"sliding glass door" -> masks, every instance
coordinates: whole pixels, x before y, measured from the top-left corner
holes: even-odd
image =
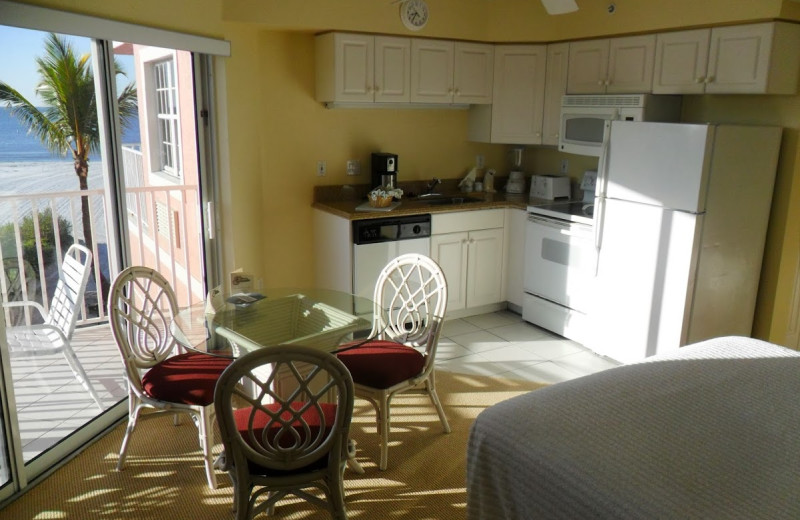
[[[172,284],[182,306],[201,300],[208,284],[202,205],[211,195],[199,188],[211,184],[204,178],[199,142],[196,65],[200,57],[187,51],[122,42],[99,41],[84,37],[0,25],[0,47],[13,50],[13,59],[0,61],[0,257],[4,261],[0,281],[5,333],[0,340],[0,363],[4,407],[0,408],[0,500],[10,488],[20,489],[125,415],[127,391],[122,365],[110,332],[106,314],[109,285],[117,273],[129,265],[147,265],[160,271]],[[70,279],[67,254],[74,243],[87,248],[89,276],[83,285]],[[74,312],[74,325],[58,323],[49,336],[35,333],[57,322],[53,316]],[[60,296],[75,284],[75,299]]]

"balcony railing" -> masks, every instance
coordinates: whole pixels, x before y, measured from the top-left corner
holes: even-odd
[[[81,197],[88,197],[91,219],[93,266],[84,304],[79,317],[79,325],[101,322],[106,319],[106,291],[113,275],[110,260],[116,240],[108,240],[109,219],[108,196],[103,189],[0,195],[0,256],[3,260],[3,274],[0,278],[0,295],[3,301],[27,300],[38,301],[47,309],[56,284],[63,254],[74,241],[83,242]],[[170,281],[182,305],[200,300],[203,295],[203,274],[202,255],[197,238],[201,230],[199,193],[196,186],[173,185],[167,186],[143,186],[141,153],[136,147],[124,146],[123,151],[124,177],[126,184],[128,247],[131,265],[146,265],[159,271]],[[37,317],[4,308],[6,323],[10,325],[31,324]]]

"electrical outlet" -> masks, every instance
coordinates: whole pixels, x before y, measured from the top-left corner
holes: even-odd
[[[568,159],[563,159],[561,160],[560,169],[560,173],[564,174],[568,174],[569,163]]]
[[[478,169],[484,168],[485,164],[485,156],[481,154],[476,155],[475,165],[476,163],[476,168],[480,168]]]
[[[346,172],[348,176],[359,175],[360,173],[360,160],[348,160],[346,164]]]
[[[325,176],[327,168],[326,167],[326,161],[321,160],[317,162],[317,176]]]

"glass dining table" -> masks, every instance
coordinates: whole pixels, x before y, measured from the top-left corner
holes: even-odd
[[[181,345],[192,350],[227,357],[238,357],[255,349],[282,344],[296,344],[334,351],[342,344],[369,338],[372,331],[375,312],[373,301],[343,291],[309,288],[280,288],[251,293],[225,294],[218,289],[211,290],[207,301],[197,303],[181,310],[174,318],[171,327],[172,334]]]

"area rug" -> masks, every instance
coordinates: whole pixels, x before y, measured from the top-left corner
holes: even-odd
[[[542,386],[531,382],[492,377],[465,375],[438,371],[437,387],[452,429],[451,434],[444,434],[433,406],[423,396],[399,396],[393,402],[388,468],[385,472],[377,469],[378,449],[374,413],[367,402],[357,400],[351,435],[357,443],[357,458],[366,471],[362,476],[348,470],[344,473],[348,518],[365,520],[405,518],[425,520],[458,520],[466,517],[465,458],[469,427],[477,415],[488,406]],[[180,520],[231,519],[232,486],[226,473],[218,473],[219,489],[211,490],[207,487],[195,429],[188,419],[174,427],[171,417],[161,416],[140,421],[129,447],[125,470],[115,471],[119,448],[124,432],[124,425],[119,426],[0,512],[0,519],[156,519]],[[329,514],[303,501],[288,499],[279,503],[274,518],[293,520],[330,518]],[[217,443],[215,451],[221,451],[221,444]]]

